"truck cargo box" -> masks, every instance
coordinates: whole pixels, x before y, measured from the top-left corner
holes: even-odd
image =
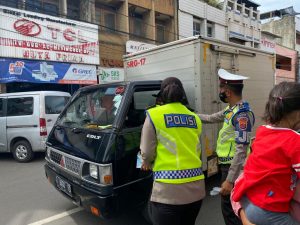
[[[243,98],[249,102],[251,107],[255,114],[256,120],[253,136],[257,127],[262,124],[261,118],[263,114],[264,108],[270,91],[274,85],[275,79],[275,55],[255,49],[231,43],[196,36],[172,42],[156,47],[124,56],[125,80],[160,80],[172,76],[178,77],[182,82],[188,97],[190,107],[200,113],[210,114],[219,111],[227,105],[220,102],[218,95],[219,91],[219,85],[217,73],[218,69],[222,68],[230,72],[250,77],[244,83]],[[207,157],[210,157],[215,149],[218,132],[222,124],[217,124],[207,125],[203,125],[202,146],[202,157],[204,168],[206,167]],[[216,165],[216,160],[209,163]]]

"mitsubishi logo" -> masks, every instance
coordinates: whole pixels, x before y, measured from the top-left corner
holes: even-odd
[[[39,35],[41,31],[41,27],[35,22],[25,19],[18,19],[14,24],[14,29],[20,33],[21,34],[27,36],[29,36],[33,37]]]

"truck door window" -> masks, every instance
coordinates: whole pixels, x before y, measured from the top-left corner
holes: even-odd
[[[144,91],[138,90],[133,94],[133,98],[128,111],[125,123],[126,128],[127,127],[135,127],[143,125],[144,121],[145,121],[146,113],[145,111],[150,107],[155,106],[156,99],[157,98],[152,95],[156,95],[159,91],[160,90],[148,90]]]
[[[61,117],[58,122],[59,125],[68,126],[79,128],[96,129],[103,129],[111,127],[117,115],[118,110],[124,93],[125,87],[123,86],[112,85],[106,87],[96,88],[89,91],[80,93],[68,106],[67,110]]]
[[[32,115],[33,113],[33,98],[31,97],[21,97],[19,98],[11,98],[7,99],[7,116],[17,116]]]

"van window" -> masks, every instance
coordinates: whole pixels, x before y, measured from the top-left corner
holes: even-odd
[[[45,96],[45,110],[46,114],[60,114],[64,107],[66,105],[70,98],[65,96]]]
[[[11,98],[7,99],[7,116],[15,116],[32,115],[33,113],[33,97],[25,97],[21,98]]]
[[[2,117],[4,113],[2,112],[4,111],[3,108],[3,100],[4,99],[0,98],[0,117]]]

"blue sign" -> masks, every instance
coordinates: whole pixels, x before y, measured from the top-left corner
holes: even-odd
[[[75,84],[97,84],[96,66],[92,65],[76,64],[63,63],[43,61],[38,61],[18,59],[6,58],[0,58],[0,83],[20,82],[43,83],[52,83]]]
[[[197,128],[197,125],[195,117],[193,115],[179,114],[166,114],[164,115],[165,123],[167,128],[179,127],[196,128]]]

